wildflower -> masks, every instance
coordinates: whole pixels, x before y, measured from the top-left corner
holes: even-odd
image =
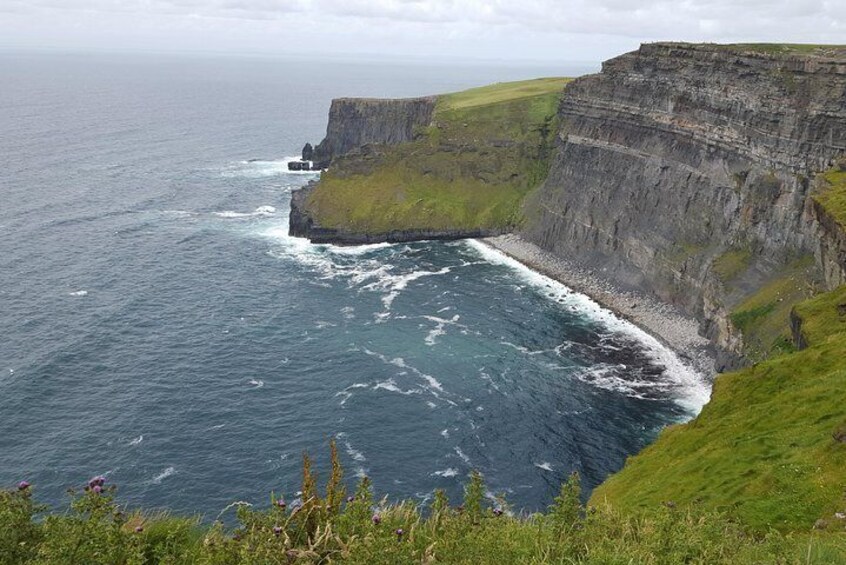
[[[379,525],[381,522],[381,516],[377,513],[372,516],[372,521],[374,525]]]
[[[282,532],[283,531],[282,527],[278,526],[274,526],[273,529],[274,534],[277,536],[279,536]]]
[[[99,494],[103,491],[102,486],[98,485],[94,485],[91,490],[92,490],[94,493]]]
[[[140,533],[143,532],[143,528],[141,525],[137,525],[139,526],[136,526],[134,530],[135,530],[136,533]]]
[[[102,487],[105,483],[106,480],[104,476],[100,475],[101,476],[96,476],[89,480],[88,485],[91,488],[98,486]]]
[[[355,499],[353,496],[349,496],[348,498],[347,496],[347,503],[353,503]]]
[[[398,528],[395,532],[399,541],[402,537],[404,533],[404,531],[402,528]]]
[[[278,499],[276,503],[279,508],[284,510],[285,509],[287,505],[285,501],[284,500],[280,498],[281,499]]]
[[[493,510],[493,514],[498,517],[502,515],[503,513],[503,509],[499,507],[495,507]]]
[[[18,483],[18,490],[20,491],[24,491],[28,489],[31,485],[28,481],[24,480]]]

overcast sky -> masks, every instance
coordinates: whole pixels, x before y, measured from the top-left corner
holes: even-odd
[[[744,41],[846,43],[846,0],[0,0],[0,48],[26,48],[214,52],[275,55],[370,56],[400,58],[455,59],[599,61],[632,49],[643,41],[670,40],[725,42]]]

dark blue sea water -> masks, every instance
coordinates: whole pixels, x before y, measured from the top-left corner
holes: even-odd
[[[330,98],[344,95],[403,96],[448,91],[496,81],[579,71],[569,68],[434,67],[247,59],[7,54],[0,56],[0,466],[0,485],[26,479],[35,483],[42,500],[61,505],[65,489],[100,473],[116,484],[125,503],[215,515],[233,500],[265,503],[271,490],[292,496],[298,488],[301,452],[310,451],[325,477],[328,439],[337,438],[349,479],[368,473],[379,494],[425,500],[440,486],[456,499],[469,469],[481,469],[492,492],[505,492],[516,508],[537,509],[549,504],[565,476],[577,469],[591,488],[647,443],[664,424],[689,417],[707,398],[707,386],[653,339],[587,300],[472,241],[350,248],[316,246],[286,236],[289,192],[314,176],[288,173],[284,162],[306,142],[321,139]]]

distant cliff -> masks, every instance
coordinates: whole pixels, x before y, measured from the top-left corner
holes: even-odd
[[[333,158],[342,156],[353,150],[369,144],[384,144],[391,145],[411,141],[417,128],[428,126],[431,121],[435,106],[436,97],[424,97],[396,100],[343,98],[333,100],[330,107],[326,137],[314,149],[312,160],[322,168],[327,167]]]
[[[428,239],[451,239],[495,235],[514,230],[520,221],[520,202],[545,179],[557,129],[556,111],[562,86],[570,79],[550,78],[493,85],[435,97],[399,100],[343,99],[332,102],[326,138],[314,149],[314,162],[325,168],[327,158],[331,165],[318,182],[294,193],[291,204],[290,233],[313,241],[351,244]]]

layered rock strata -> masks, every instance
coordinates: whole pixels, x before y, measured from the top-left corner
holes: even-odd
[[[604,63],[601,73],[575,80],[567,89],[558,112],[563,124],[547,182],[528,199],[523,237],[549,251],[591,266],[616,282],[653,294],[702,319],[702,330],[724,353],[719,370],[742,362],[742,340],[728,319],[731,307],[779,272],[788,261],[806,252],[816,255],[829,287],[841,281],[846,270],[836,229],[812,203],[812,179],[846,150],[846,56],[776,55],[708,45],[650,44]],[[749,260],[729,284],[714,273],[713,264],[731,250],[748,250]]]

